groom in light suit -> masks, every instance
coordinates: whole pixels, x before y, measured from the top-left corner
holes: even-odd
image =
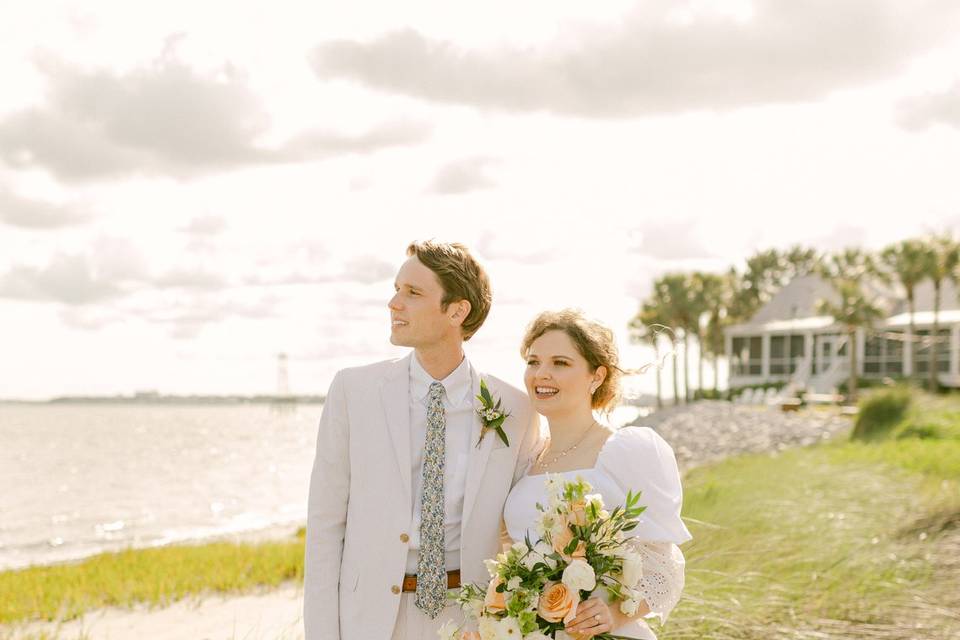
[[[524,473],[541,444],[538,418],[524,393],[495,377],[477,372],[463,353],[463,344],[480,328],[490,310],[491,294],[487,274],[463,245],[428,242],[411,243],[395,281],[395,294],[389,302],[392,344],[414,348],[407,357],[339,371],[330,385],[320,422],[309,496],[305,559],[304,620],[306,640],[437,640],[437,630],[448,620],[463,621],[458,607],[445,603],[447,589],[472,581],[484,585],[490,579],[482,561],[499,553],[502,507],[510,488]],[[478,413],[481,379],[507,416],[502,427],[507,443]]]

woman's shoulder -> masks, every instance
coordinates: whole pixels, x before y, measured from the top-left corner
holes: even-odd
[[[655,430],[649,427],[637,426],[626,426],[615,430],[609,437],[600,452],[600,458],[619,457],[626,456],[631,457],[646,454],[658,454],[668,450],[672,456],[672,448]]]

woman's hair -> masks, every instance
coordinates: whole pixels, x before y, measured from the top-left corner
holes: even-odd
[[[414,256],[436,275],[444,292],[441,304],[444,312],[452,302],[467,300],[471,308],[460,328],[465,341],[470,339],[483,324],[491,308],[492,296],[490,281],[485,271],[465,246],[459,243],[445,243],[428,240],[411,243],[407,248],[407,256]]]
[[[568,309],[542,312],[534,318],[528,326],[521,345],[521,354],[525,359],[533,342],[545,333],[554,330],[562,331],[567,334],[593,371],[603,365],[607,371],[603,381],[593,394],[591,400],[591,408],[607,412],[614,408],[620,397],[622,376],[625,372],[619,368],[619,356],[612,330],[597,321],[589,319],[579,309]]]

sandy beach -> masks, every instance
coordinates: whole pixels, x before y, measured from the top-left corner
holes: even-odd
[[[291,584],[269,592],[233,596],[211,595],[201,599],[183,599],[165,608],[104,609],[91,612],[78,619],[63,623],[34,623],[0,628],[0,637],[4,640],[27,640],[34,637],[55,638],[62,640],[261,640],[299,640],[303,638],[302,619],[302,587],[298,584]]]

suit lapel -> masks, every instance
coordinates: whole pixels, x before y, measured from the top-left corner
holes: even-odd
[[[408,507],[412,509],[412,492],[410,441],[409,371],[411,355],[398,361],[389,377],[385,380],[380,390],[387,426],[394,448],[399,467],[402,490],[407,502]]]
[[[496,433],[488,432],[479,447],[475,446],[481,435],[482,423],[479,416],[474,412],[472,416],[472,424],[470,444],[471,448],[469,456],[466,480],[462,521],[462,529],[465,529],[476,500],[487,461],[497,439]],[[472,398],[475,405],[479,402],[475,399],[480,393],[480,373],[472,369]],[[496,398],[499,394],[497,388],[488,382],[491,394]]]

